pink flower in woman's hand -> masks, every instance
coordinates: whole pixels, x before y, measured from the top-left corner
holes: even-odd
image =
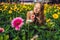
[[[31,18],[34,19],[35,17],[35,15],[32,15]]]
[[[17,17],[13,19],[11,23],[12,27],[16,29],[14,30],[20,30],[20,29],[24,23],[23,24],[23,19],[21,17]]]
[[[1,28],[0,26],[0,33],[4,32],[4,28]]]

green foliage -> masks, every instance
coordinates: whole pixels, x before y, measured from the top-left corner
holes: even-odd
[[[45,25],[39,26],[38,26],[34,24],[27,24],[25,23],[26,19],[26,15],[27,11],[33,10],[33,6],[35,5],[31,4],[33,5],[28,5],[14,4],[3,4],[5,5],[0,5],[0,27],[4,28],[4,32],[2,33],[0,33],[0,40],[30,40],[33,36],[37,34],[38,35],[39,35],[37,39],[38,40],[60,40],[60,33],[59,35],[60,31],[60,26],[59,28],[60,24],[60,14],[57,13],[60,12],[60,9],[56,9],[58,8],[54,6],[52,7],[47,7],[49,8],[45,10],[47,11],[45,15],[47,20],[48,19],[50,18],[51,20],[50,21],[45,23]],[[17,18],[15,17],[22,17],[24,20],[24,24],[20,30],[21,31],[16,31],[15,29],[11,27],[11,22],[13,18]],[[58,14],[59,18],[57,19],[55,19],[51,16],[54,14],[56,14],[54,13]],[[48,4],[48,6],[49,6],[49,5]]]

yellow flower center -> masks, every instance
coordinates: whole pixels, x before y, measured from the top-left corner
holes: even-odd
[[[58,14],[53,14],[53,18],[56,19],[59,17]]]

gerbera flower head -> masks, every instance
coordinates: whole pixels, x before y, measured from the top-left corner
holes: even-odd
[[[31,19],[34,19],[35,17],[35,15],[33,15],[32,14]]]
[[[14,30],[20,30],[20,29],[24,23],[23,24],[23,19],[21,17],[17,17],[13,19],[11,23],[12,27],[16,29]]]
[[[1,28],[0,26],[0,33],[4,32],[4,28]]]
[[[59,15],[58,17],[58,14],[54,14],[52,15],[54,19],[58,19]]]

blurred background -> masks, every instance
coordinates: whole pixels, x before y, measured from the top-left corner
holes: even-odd
[[[0,3],[4,2],[5,3],[21,3],[21,2],[25,3],[29,3],[38,2],[49,3],[55,3],[59,4],[60,2],[60,0],[0,0]]]

